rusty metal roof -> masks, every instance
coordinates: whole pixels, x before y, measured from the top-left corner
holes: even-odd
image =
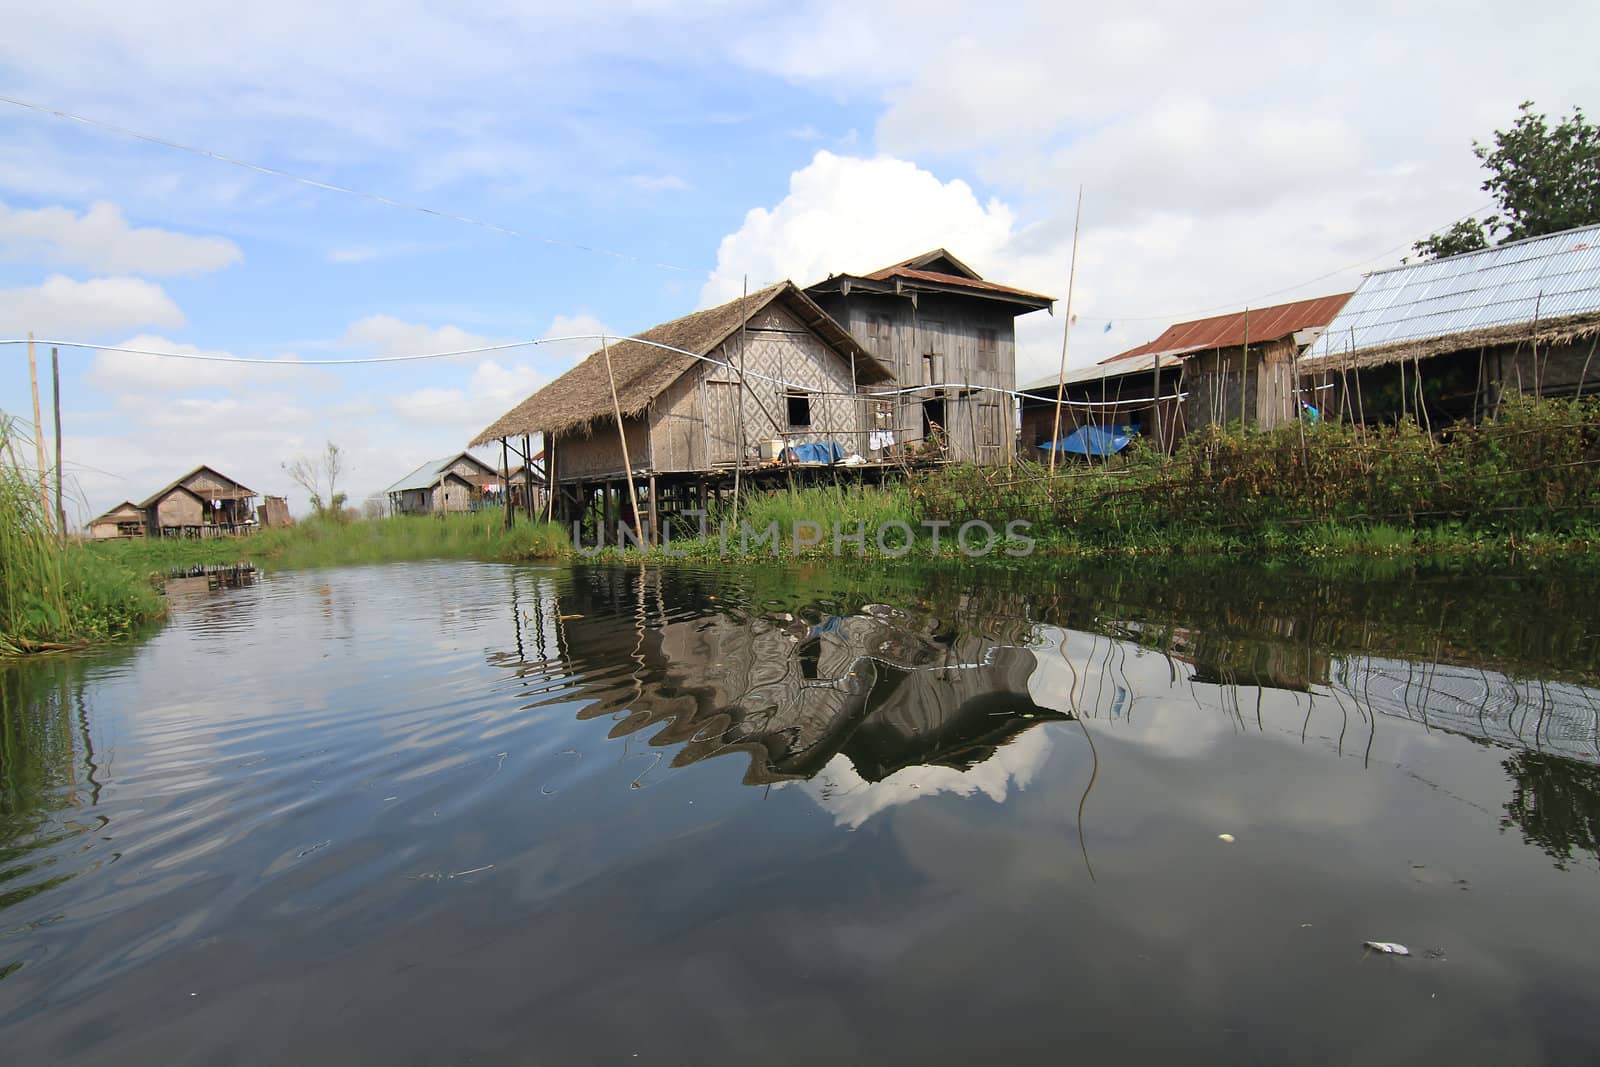
[[[1247,335],[1251,343],[1275,341],[1290,336],[1298,331],[1328,325],[1351,297],[1352,293],[1343,293],[1174,324],[1154,340],[1104,360],[1103,364],[1157,355],[1178,357],[1198,351],[1243,346]]]
[[[1319,340],[1305,354],[1307,358],[1352,354],[1383,346],[1600,312],[1600,225],[1591,225],[1472,252],[1398,267],[1368,275]]]
[[[864,277],[876,281],[889,281],[898,278],[910,281],[917,281],[982,292],[990,292],[1018,297],[1047,306],[1054,303],[1055,298],[981,279],[899,266],[893,266],[870,273]]]

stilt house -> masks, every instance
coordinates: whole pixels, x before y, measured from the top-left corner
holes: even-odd
[[[215,534],[248,532],[255,529],[255,492],[212,468],[202,465],[152,495],[139,505],[146,515],[145,528],[148,533],[159,536],[207,536]]]
[[[875,415],[878,431],[891,433],[896,444],[916,452],[934,452],[951,461],[983,464],[1007,462],[1012,451],[1014,419],[1012,391],[1016,388],[1015,319],[1021,315],[1053,308],[1054,298],[984,280],[976,271],[942,248],[864,275],[838,274],[808,287],[806,292],[859,341],[869,354],[892,371],[896,389]]]
[[[393,514],[422,514],[473,510],[482,503],[487,487],[500,487],[500,475],[494,468],[464,451],[454,455],[425,463],[384,490]]]
[[[145,510],[135,503],[125,501],[90,521],[88,527],[90,537],[96,540],[144,536],[147,514]]]
[[[1593,376],[1600,375],[1600,362],[1594,359],[1600,339],[1600,225],[1593,225],[1369,274],[1299,364],[1326,410],[1359,422],[1409,416],[1431,425],[1490,417],[1508,394],[1563,398],[1594,391]]]
[[[780,460],[786,454],[869,457],[872,441],[866,387],[892,381],[891,372],[792,282],[783,282],[607,345],[506,413],[473,439],[472,446],[521,442],[523,456],[532,435],[543,435],[546,472],[560,517],[574,517],[589,507],[594,491],[601,491],[607,519],[631,519],[631,510],[609,491],[648,485],[652,512],[659,478],[675,487],[692,486],[718,471]],[[616,425],[619,409],[626,441]]]
[[[1067,375],[1060,429],[1063,437],[1081,427],[1137,427],[1139,433],[1168,450],[1192,427],[1240,421],[1267,429],[1291,420],[1295,411],[1294,370],[1298,354],[1320,334],[1352,294],[1344,293],[1173,324],[1154,340]],[[1022,438],[1024,450],[1035,453],[1054,433],[1058,376],[1049,376],[1024,388]]]

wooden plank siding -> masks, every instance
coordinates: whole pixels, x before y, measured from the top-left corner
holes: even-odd
[[[850,331],[868,351],[893,369],[897,388],[957,384],[943,395],[948,458],[958,462],[1001,463],[1007,459],[1012,437],[1012,401],[1008,392],[1015,389],[1015,309],[989,301],[947,294],[921,292],[915,305],[907,296],[858,292],[815,294],[819,304]],[[925,439],[924,401],[939,399],[931,391],[897,395],[893,402],[895,440],[901,445],[916,445]]]

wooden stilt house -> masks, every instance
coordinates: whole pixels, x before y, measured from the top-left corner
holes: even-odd
[[[145,529],[154,536],[207,536],[220,533],[243,533],[256,529],[255,492],[212,468],[202,465],[155,493],[139,505],[146,514]]]
[[[792,282],[784,282],[610,343],[506,413],[473,439],[473,447],[499,443],[525,458],[534,435],[543,435],[546,474],[557,518],[576,517],[600,494],[606,523],[633,517],[625,495],[645,487],[652,517],[660,480],[691,487],[721,472],[808,457],[838,460],[869,453],[871,430],[865,387],[892,381],[891,372]]]
[[[87,523],[89,535],[94,540],[112,539],[120,537],[136,537],[144,535],[147,512],[134,502],[125,501]]]

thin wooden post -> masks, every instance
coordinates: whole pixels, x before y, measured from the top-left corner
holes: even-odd
[[[659,531],[659,518],[657,488],[657,478],[655,474],[650,474],[648,478],[649,543],[653,546],[660,544]]]
[[[1240,391],[1241,403],[1241,429],[1245,428],[1248,424],[1246,415],[1248,374],[1249,316],[1249,310],[1247,306],[1244,310],[1243,325],[1243,343],[1241,357]]]
[[[745,392],[747,388],[744,372],[748,314],[747,302],[748,294],[748,274],[744,275],[740,308],[741,318],[738,360],[738,381],[736,415],[737,442],[736,447],[732,518],[733,525],[737,531],[739,521],[740,483],[746,445],[744,420]]]
[[[30,330],[28,338],[28,356],[32,397],[33,423],[33,436],[36,449],[39,492],[41,507],[41,517],[47,526],[54,525],[50,515],[50,503],[48,489],[48,473],[45,456],[42,420],[41,415],[33,334]]]
[[[64,476],[62,456],[62,436],[59,365],[58,349],[52,346],[52,371],[55,451],[55,513],[59,540],[64,546],[66,537],[66,522],[62,499],[63,493],[62,481]]]
[[[501,440],[502,448],[501,484],[502,494],[502,505],[504,509],[503,524],[509,530],[514,522],[512,503],[509,492],[509,455],[507,439],[503,436]],[[525,467],[527,461],[525,455],[524,459]]]
[[[614,412],[617,422],[620,442],[634,520],[634,528],[637,536],[645,538],[638,505],[637,495],[632,489],[632,472],[618,395],[616,390],[608,339],[602,334],[602,343]]]
[[[537,518],[534,502],[534,482],[532,466],[531,439],[530,435],[524,434],[523,439],[523,445],[525,506],[531,522]],[[546,450],[547,472],[549,468],[551,451],[547,444]],[[547,475],[547,486],[549,480]]]
[[[1063,341],[1058,376],[1058,385],[1054,423],[1050,445],[1049,474],[1053,480],[1064,396],[1064,382],[1070,332],[1077,252],[1084,186],[1080,184],[1075,215],[1074,232],[1069,271],[1069,282],[1063,329]]]
[[[1162,422],[1160,408],[1161,393],[1160,378],[1160,353],[1154,353],[1153,391],[1153,419],[1155,438],[1158,447],[1165,454],[1162,433]]]

